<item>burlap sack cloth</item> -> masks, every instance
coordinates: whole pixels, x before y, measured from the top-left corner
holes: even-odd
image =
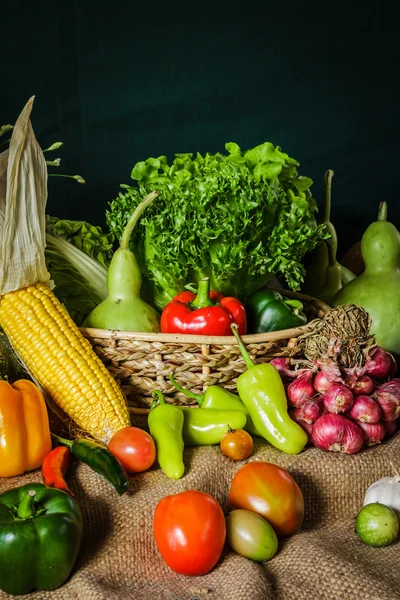
[[[83,512],[85,531],[82,549],[71,578],[60,588],[52,592],[37,592],[30,595],[32,599],[71,600],[115,600],[119,599],[150,600],[395,600],[400,598],[400,541],[382,549],[369,547],[361,543],[354,531],[356,514],[361,507],[366,489],[372,482],[391,473],[390,462],[399,464],[400,433],[381,446],[369,449],[353,456],[327,453],[311,447],[298,456],[287,456],[261,440],[255,439],[255,451],[250,460],[267,460],[288,469],[303,491],[306,508],[305,520],[300,532],[280,543],[278,554],[270,561],[262,564],[254,563],[226,549],[219,563],[210,573],[201,577],[186,577],[173,573],[162,560],[155,545],[152,532],[152,516],[157,503],[162,497],[187,489],[198,489],[213,495],[225,507],[230,481],[240,465],[224,457],[217,446],[185,450],[186,475],[179,481],[168,480],[156,465],[149,471],[132,478],[133,495],[118,497],[111,485],[83,464],[74,463],[70,468],[68,479]],[[0,480],[0,492],[14,486],[42,479],[39,471],[17,478]],[[0,598],[11,597],[0,592]],[[144,424],[136,418],[136,424]]]

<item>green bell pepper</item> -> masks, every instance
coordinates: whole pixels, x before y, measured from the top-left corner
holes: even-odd
[[[153,393],[154,400],[148,418],[148,422],[150,433],[153,438],[156,445],[158,462],[162,470],[169,478],[178,479],[182,477],[184,473],[184,465],[183,458],[184,444],[182,434],[184,416],[180,407],[165,403],[165,399],[160,391],[156,389]]]
[[[209,386],[204,394],[199,395],[182,387],[177,383],[172,374],[170,374],[169,377],[175,388],[188,397],[194,399],[198,403],[201,408],[226,411],[227,410],[239,411],[246,414],[246,423],[244,427],[245,430],[252,435],[259,436],[261,437],[253,423],[246,407],[237,395],[230,392],[216,385]]]
[[[31,483],[7,491],[0,495],[0,589],[9,594],[25,594],[35,589],[42,590],[56,589],[66,581],[72,570],[80,548],[83,526],[82,514],[76,501],[63,491],[37,483]]]
[[[262,436],[272,445],[287,454],[298,454],[303,450],[308,440],[306,433],[298,424],[291,419],[288,413],[287,402],[285,391],[279,372],[273,365],[266,363],[254,364],[243,343],[238,333],[236,324],[232,324],[231,328],[237,340],[239,348],[245,363],[247,370],[238,377],[237,382],[238,393],[248,410],[255,426]]]
[[[276,290],[269,288],[263,288],[254,294],[248,301],[246,305],[246,309],[248,324],[248,332],[254,334],[277,331],[302,326],[307,323],[307,318],[303,312],[303,306],[301,302],[295,299],[284,299],[282,295]]]

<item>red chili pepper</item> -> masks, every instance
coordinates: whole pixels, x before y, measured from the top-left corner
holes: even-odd
[[[243,304],[234,297],[226,297],[220,292],[209,289],[210,283],[208,278],[203,278],[199,283],[197,295],[190,291],[182,291],[165,307],[161,315],[161,333],[172,333],[219,336],[230,336],[232,332],[230,326],[234,321],[238,326],[238,330],[241,335],[245,334],[247,329],[246,314]]]
[[[44,484],[50,487],[53,487],[68,492],[71,496],[75,496],[69,488],[64,478],[64,476],[68,468],[72,455],[72,454],[68,447],[64,446],[60,446],[53,449],[45,458],[42,465],[42,473]]]

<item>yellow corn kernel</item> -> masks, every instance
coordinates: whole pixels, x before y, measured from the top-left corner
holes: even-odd
[[[80,427],[102,443],[107,444],[114,432],[131,424],[126,401],[118,385],[58,300],[45,284],[38,283],[26,288],[6,294],[0,298],[0,323],[15,349],[33,376],[59,407]]]

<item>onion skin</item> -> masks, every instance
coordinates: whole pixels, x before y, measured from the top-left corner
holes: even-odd
[[[346,412],[352,408],[354,401],[354,397],[352,391],[344,385],[337,383],[333,383],[329,388],[324,396],[323,400],[325,408],[331,413],[337,414]]]
[[[316,391],[322,394],[326,393],[332,383],[336,382],[343,383],[343,381],[339,367],[333,362],[326,363],[317,363],[320,368],[320,370],[317,374],[314,379],[314,387]]]
[[[348,375],[345,380],[345,385],[351,389],[354,395],[365,395],[367,396],[373,392],[375,386],[374,382],[370,376],[365,375],[358,377],[355,375]]]
[[[314,423],[312,433],[312,440],[315,446],[325,451],[340,452],[347,454],[354,454],[361,450],[364,443],[364,434],[362,429],[354,422],[341,415],[335,414],[324,414]]]
[[[385,435],[385,428],[382,421],[376,424],[368,423],[359,423],[359,425],[363,431],[366,446],[372,446],[381,443]]]
[[[400,415],[400,380],[394,379],[380,385],[372,396],[380,406],[382,411],[383,420],[388,421],[397,419]]]
[[[313,374],[313,370],[308,370],[303,372],[292,382],[291,382],[287,388],[287,397],[290,404],[298,409],[307,399],[311,398],[316,394],[312,382]]]
[[[381,420],[382,416],[382,411],[378,403],[369,396],[361,395],[356,397],[353,405],[346,415],[347,416],[359,422],[373,424],[377,423]]]
[[[282,381],[286,382],[291,380],[297,377],[297,373],[293,370],[290,369],[290,360],[287,358],[280,357],[282,358],[276,358],[271,360],[269,363],[277,369],[281,377]]]

